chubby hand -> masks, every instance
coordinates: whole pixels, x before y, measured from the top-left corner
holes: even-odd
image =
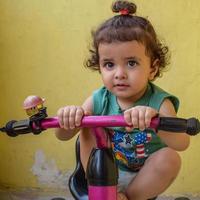
[[[134,107],[129,109],[124,112],[124,118],[127,123],[133,127],[127,127],[126,130],[128,131],[132,131],[134,127],[135,128],[140,128],[138,129],[143,130],[149,127],[151,122],[151,119],[157,115],[158,115],[158,111],[150,107],[146,106],[136,106]]]
[[[65,129],[67,130],[71,129],[71,130],[76,128],[80,126],[81,125],[81,121],[84,115],[88,115],[90,114],[81,107],[80,106],[76,106],[72,105],[73,106],[67,106],[60,108],[57,112],[58,119],[59,121],[60,127]]]

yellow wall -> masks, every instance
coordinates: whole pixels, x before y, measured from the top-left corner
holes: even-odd
[[[90,36],[90,29],[103,20],[113,15],[109,9],[112,0],[90,0],[84,1],[78,0],[0,0],[0,117],[1,126],[10,119],[21,119],[26,117],[21,104],[27,95],[36,94],[46,98],[46,104],[50,116],[55,115],[57,110],[60,106],[71,104],[80,104],[93,90],[101,85],[100,78],[98,74],[85,69],[82,64],[87,54],[87,47]],[[160,80],[156,81],[160,86],[177,95],[181,101],[179,116],[185,117],[200,116],[199,102],[200,96],[199,90],[200,80],[200,41],[199,37],[200,27],[200,2],[196,0],[136,0],[138,7],[138,13],[148,17],[155,26],[158,33],[170,47],[172,54],[170,69]],[[55,137],[52,130],[49,130],[38,136],[28,135],[11,138],[1,134],[0,139],[0,184],[15,187],[56,187],[65,185],[64,177],[74,165],[74,140],[65,142],[58,141]],[[200,136],[193,138],[189,149],[182,154],[183,166],[179,177],[167,192],[168,194],[183,193],[200,193],[199,181],[200,177],[200,146]],[[52,174],[55,175],[57,185],[52,182]],[[33,174],[35,165],[36,175]]]

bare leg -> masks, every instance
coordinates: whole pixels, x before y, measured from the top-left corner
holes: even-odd
[[[97,146],[96,145],[95,139],[92,133],[92,130],[90,129],[85,128],[80,131],[80,151],[81,161],[84,169],[86,172],[87,164],[87,163],[89,159],[90,154],[93,148]]]
[[[118,193],[117,196],[117,200],[128,200],[126,196],[124,196],[126,195],[122,193]]]
[[[177,152],[170,148],[166,147],[154,153],[146,160],[145,164],[134,179],[129,185],[126,191],[126,195],[128,199],[129,200],[146,200],[150,198],[152,198],[160,194],[166,190],[170,185],[176,177],[180,169],[181,164],[181,160],[180,157]]]

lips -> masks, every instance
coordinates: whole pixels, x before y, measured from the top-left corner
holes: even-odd
[[[125,90],[130,87],[129,86],[128,84],[115,84],[114,87],[119,90]]]
[[[116,84],[113,86],[118,87],[129,87],[129,85],[127,84]]]

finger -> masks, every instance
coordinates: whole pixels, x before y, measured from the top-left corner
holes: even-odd
[[[84,113],[84,115],[88,116],[93,114],[89,111],[85,110]]]
[[[152,118],[156,116],[158,113],[156,110],[149,108],[147,108],[145,115],[145,125],[148,129],[150,126]]]
[[[69,128],[69,118],[70,108],[69,107],[65,107],[63,114],[63,123],[64,129],[68,130]]]
[[[131,113],[131,118],[133,127],[135,128],[139,128],[139,111],[137,109],[133,109]]]
[[[124,112],[124,119],[126,123],[130,126],[132,127],[127,127],[125,128],[127,132],[131,132],[133,129],[131,118],[131,114],[130,110],[128,110]]]
[[[145,116],[145,127],[148,128],[150,127],[151,120],[152,116],[151,118],[151,113],[148,111],[146,111]]]
[[[64,109],[62,108],[60,108],[57,113],[58,119],[59,124],[62,129],[64,126],[63,115]]]
[[[125,128],[127,132],[132,132],[134,128],[132,127],[125,127]]]
[[[71,106],[69,114],[69,127],[70,129],[74,129],[75,127],[75,121],[76,109],[78,109],[74,106]]]
[[[142,109],[140,110],[139,111],[139,122],[138,122],[139,124],[139,128],[140,130],[144,130],[145,128],[145,115],[146,109]]]
[[[84,113],[83,109],[80,107],[78,109],[77,107],[75,118],[75,124],[76,126],[80,126],[81,125],[81,121],[83,117]]]
[[[131,126],[132,124],[131,116],[131,112],[132,111],[128,110],[124,112],[124,119],[127,124]]]

